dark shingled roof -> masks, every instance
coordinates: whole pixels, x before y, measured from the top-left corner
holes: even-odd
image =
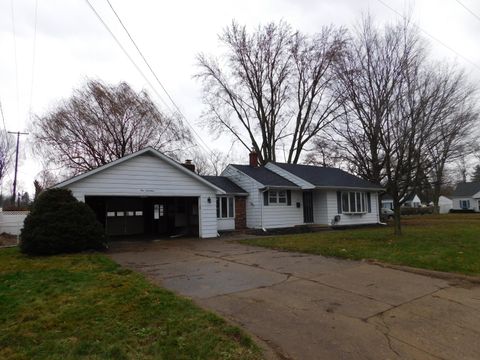
[[[295,184],[288,180],[264,167],[253,167],[249,165],[242,165],[230,164],[234,167],[257,181],[262,184],[266,186],[274,186],[283,187],[300,188]]]
[[[323,167],[308,165],[277,163],[273,163],[277,166],[318,187],[342,187],[353,188],[376,189],[381,189],[381,185],[377,185],[341,170],[336,168]]]
[[[225,191],[226,193],[231,194],[247,194],[247,192],[236,184],[226,177],[222,176],[202,176],[205,180],[209,181],[209,182]]]
[[[464,183],[459,183],[456,188],[453,194],[454,197],[459,197],[463,196],[470,197],[474,195],[479,192],[480,192],[480,182],[468,182]]]

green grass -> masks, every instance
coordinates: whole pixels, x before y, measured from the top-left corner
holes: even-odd
[[[373,259],[389,263],[442,271],[476,275],[480,274],[480,214],[449,214],[447,215],[413,216],[403,219],[403,235],[397,238],[393,234],[392,226],[385,227],[365,228],[271,237],[264,237],[240,241],[241,243],[277,249],[352,259]]]
[[[42,257],[28,257],[19,253],[17,249],[2,249],[0,253],[0,359],[7,359],[223,359],[258,359],[262,357],[260,351],[250,338],[237,328],[228,324],[216,315],[200,309],[190,301],[149,283],[140,275],[122,268],[101,254],[88,254]]]

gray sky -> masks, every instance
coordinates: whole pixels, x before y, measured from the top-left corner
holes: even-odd
[[[40,115],[54,106],[57,101],[68,97],[73,88],[79,87],[86,78],[99,78],[107,82],[127,81],[136,89],[146,88],[162,108],[161,102],[101,24],[84,0],[38,0],[37,27],[34,58],[35,0],[0,0],[0,97],[8,130],[27,130],[31,113]],[[285,20],[295,28],[310,33],[316,32],[324,25],[332,24],[352,27],[364,13],[369,11],[379,22],[392,21],[400,17],[378,0],[304,0],[182,1],[110,0],[167,89],[189,121],[211,148],[227,150],[229,142],[224,139],[216,140],[197,123],[202,110],[200,84],[191,77],[196,73],[195,57],[199,52],[221,54],[217,38],[218,33],[234,19],[251,27],[271,21]],[[454,60],[471,72],[472,79],[480,79],[480,20],[470,13],[455,0],[420,0],[414,1],[380,0],[401,13],[410,12],[420,27],[475,64],[473,65],[437,42],[431,39],[431,51],[434,58]],[[19,188],[33,192],[32,181],[41,168],[41,160],[32,157],[27,138],[22,137],[23,154],[19,174]],[[146,74],[149,73],[114,17],[105,0],[90,0]],[[480,17],[480,2],[473,0],[459,0],[466,6]],[[11,176],[4,183],[10,185]]]

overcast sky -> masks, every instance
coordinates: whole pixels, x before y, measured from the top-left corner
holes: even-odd
[[[332,24],[352,27],[364,13],[369,12],[380,22],[397,20],[398,16],[381,2],[402,13],[410,12],[419,26],[444,44],[431,40],[432,56],[456,61],[470,71],[472,79],[480,79],[480,19],[469,13],[457,0],[419,0],[414,2],[398,0],[302,0],[184,1],[110,0],[113,5],[171,95],[189,121],[212,148],[228,149],[228,142],[214,139],[197,123],[202,110],[200,84],[192,76],[196,73],[195,58],[197,53],[221,54],[216,35],[233,19],[252,28],[259,24],[283,19],[297,29],[312,33],[317,31],[324,25]],[[28,129],[30,113],[40,115],[54,106],[59,99],[67,98],[73,89],[82,85],[86,78],[98,78],[111,83],[126,81],[137,89],[146,88],[161,106],[161,102],[102,25],[84,0],[0,0],[0,100],[3,107],[7,129],[13,131]],[[20,190],[33,191],[32,181],[41,168],[41,159],[34,159],[28,148],[28,137],[22,137],[21,146],[25,149],[19,171]],[[90,0],[139,65],[148,72],[120,27],[105,0]],[[460,0],[469,9],[480,17],[480,1]],[[36,39],[35,43],[35,7],[38,3]],[[460,56],[446,48],[453,48]],[[4,183],[11,184],[11,178]]]

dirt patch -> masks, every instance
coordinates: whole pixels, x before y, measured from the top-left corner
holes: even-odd
[[[17,240],[17,236],[6,233],[2,233],[1,235],[0,233],[0,247],[7,246],[12,246],[17,245],[18,241]]]

